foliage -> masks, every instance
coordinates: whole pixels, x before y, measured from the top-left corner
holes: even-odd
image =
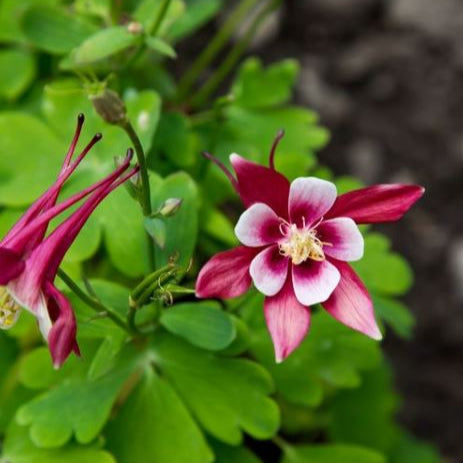
[[[276,165],[289,178],[312,174],[333,178],[330,172],[317,164],[316,153],[330,139],[314,112],[291,103],[299,65],[290,59],[264,66],[257,57],[236,64],[246,43],[246,34],[232,43],[232,51],[212,71],[201,90],[194,85],[230,40],[232,30],[259,1],[244,0],[229,14],[223,27],[180,80],[174,79],[174,58],[185,67],[180,54],[185,42],[224,8],[224,0],[132,0],[124,3],[105,0],[31,0],[20,2],[5,0],[0,3],[0,109],[0,231],[6,232],[25,208],[54,180],[78,113],[86,113],[85,138],[101,131],[104,136],[63,191],[67,197],[111,170],[114,160],[133,143],[122,127],[103,121],[90,102],[109,86],[122,96],[130,120],[141,142],[149,164],[152,211],[158,211],[167,198],[182,198],[182,205],[174,217],[143,216],[130,188],[117,190],[96,210],[66,257],[64,267],[92,303],[67,290],[77,317],[82,359],[72,358],[60,371],[55,371],[32,318],[25,313],[15,329],[0,333],[0,434],[1,462],[20,463],[124,462],[257,463],[279,445],[282,463],[327,463],[440,462],[435,451],[411,438],[394,421],[398,401],[379,345],[334,322],[329,316],[315,309],[310,336],[284,364],[275,364],[270,339],[263,321],[261,296],[252,292],[223,306],[213,301],[197,302],[191,294],[198,267],[207,257],[236,243],[231,217],[239,211],[234,192],[220,171],[199,156],[202,151],[212,151],[227,165],[229,153],[236,151],[257,162],[265,162],[276,132],[283,127],[287,133],[279,146]],[[373,294],[378,315],[398,336],[410,337],[414,319],[399,299],[412,285],[412,272],[384,235],[365,229],[366,253],[356,268]],[[334,178],[341,192],[358,186],[356,179]],[[228,90],[216,91],[231,69],[235,76]],[[113,323],[113,318],[132,320],[132,331]],[[280,2],[262,0],[264,15]],[[254,446],[253,439],[267,441],[264,445]],[[131,304],[142,300],[135,313]]]

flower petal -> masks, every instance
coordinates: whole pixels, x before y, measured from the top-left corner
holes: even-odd
[[[264,203],[271,207],[279,217],[287,219],[287,206],[289,191],[289,181],[282,175],[274,170],[249,161],[236,154],[231,154],[230,160],[236,174],[238,183],[238,188],[241,199],[246,207],[256,203]]]
[[[260,252],[252,261],[250,267],[250,274],[257,289],[266,296],[272,296],[278,293],[284,285],[288,271],[289,260],[281,255],[278,246],[271,246]]]
[[[280,224],[279,218],[270,207],[263,203],[255,203],[250,207],[241,215],[235,228],[235,233],[240,242],[246,246],[255,247],[263,246],[277,242],[282,236],[279,228]]]
[[[336,319],[347,326],[361,332],[374,339],[381,340],[382,336],[375,319],[372,302],[367,290],[360,279],[349,265],[343,262],[335,261],[334,264],[338,269],[341,275],[341,280],[331,296],[327,301],[323,303],[323,307]]]
[[[215,255],[206,263],[199,273],[196,284],[196,296],[200,298],[216,297],[225,299],[239,296],[248,290],[251,284],[251,277],[249,273],[249,266],[259,250],[242,246],[232,249]]]
[[[60,291],[57,290],[51,283],[47,283],[45,287],[45,291],[48,298],[48,305],[50,313],[54,316],[54,321],[51,329],[48,335],[49,348],[52,356],[54,367],[59,368],[73,351],[78,355],[81,355],[76,340],[76,323],[73,311],[69,302]]]
[[[300,228],[304,225],[309,226],[322,217],[332,206],[335,201],[337,193],[335,185],[331,182],[313,177],[297,178],[291,184],[289,196],[289,216],[292,223],[296,223]]]
[[[401,218],[418,199],[422,196],[425,191],[423,187],[415,185],[398,184],[382,185],[376,185],[352,191],[339,196],[330,211],[326,214],[325,218],[338,217],[340,216],[352,218],[356,223],[371,223],[395,221]]]
[[[339,282],[340,278],[339,272],[333,264],[326,260],[322,261],[317,261],[309,259],[299,265],[293,265],[292,271],[294,291],[300,303],[307,306],[322,302],[327,300],[335,289]]]
[[[352,219],[345,217],[341,217],[324,221],[317,227],[317,236],[322,242],[327,243],[322,247],[325,254],[338,260],[347,261],[354,261],[362,258],[364,250],[364,242],[363,237],[356,224]]]
[[[276,362],[280,363],[296,349],[299,345],[308,331],[310,324],[310,311],[308,307],[301,305],[295,296],[292,284],[291,277],[288,277],[286,282],[282,290],[277,295],[265,298],[264,309],[266,322],[274,345]]]
[[[19,254],[6,248],[0,247],[0,285],[4,286],[10,281],[16,278],[21,274],[25,267],[25,262],[21,258]]]

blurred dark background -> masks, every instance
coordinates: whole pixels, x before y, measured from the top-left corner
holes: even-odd
[[[255,50],[266,62],[285,57],[294,57],[300,61],[302,68],[296,97],[297,101],[318,111],[323,124],[332,131],[332,141],[319,155],[320,161],[333,169],[336,174],[353,174],[367,183],[410,182],[422,184],[428,190],[420,203],[399,224],[380,227],[392,238],[394,248],[406,256],[415,271],[415,286],[406,299],[417,320],[414,340],[407,342],[389,334],[385,343],[386,351],[396,371],[396,384],[405,399],[400,420],[419,437],[435,442],[449,460],[458,462],[463,454],[463,136],[463,0],[288,0],[280,14],[267,23],[264,32],[255,44]]]

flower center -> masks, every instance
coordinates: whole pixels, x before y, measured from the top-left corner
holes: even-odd
[[[16,322],[22,309],[16,302],[4,286],[0,286],[0,329],[8,329],[12,327]]]
[[[321,261],[325,260],[325,255],[323,249],[323,245],[329,245],[331,244],[322,242],[317,236],[315,228],[309,229],[304,228],[300,229],[294,224],[288,224],[284,223],[281,228],[283,233],[286,237],[285,241],[282,241],[279,245],[280,254],[291,259],[293,264],[298,265],[310,258],[311,259],[317,261]]]

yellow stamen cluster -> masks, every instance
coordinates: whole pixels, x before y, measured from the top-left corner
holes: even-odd
[[[11,296],[5,287],[0,286],[0,329],[8,329],[12,327],[16,322],[18,318],[21,311],[21,308]]]
[[[281,255],[291,258],[293,264],[298,265],[310,258],[311,259],[317,261],[325,261],[325,255],[323,249],[323,245],[329,245],[329,243],[324,243],[317,237],[315,229],[300,229],[294,224],[284,224],[287,229],[285,234],[287,239],[279,244],[279,247]]]

